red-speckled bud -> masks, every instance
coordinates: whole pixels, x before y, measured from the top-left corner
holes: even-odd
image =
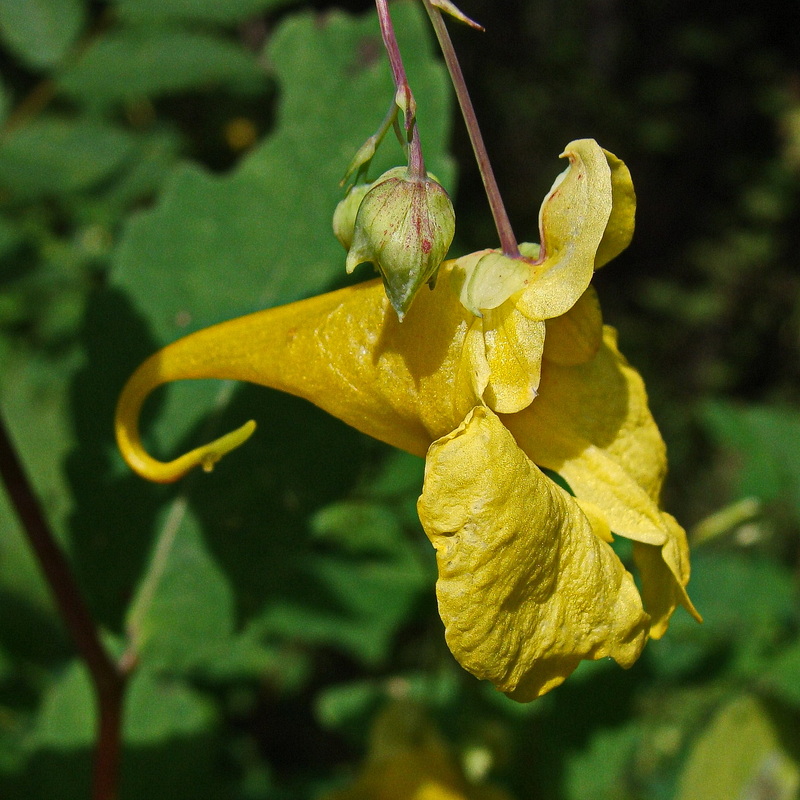
[[[434,280],[439,267],[446,255],[454,236],[455,218],[453,207],[448,194],[440,184],[430,176],[420,179],[411,177],[407,168],[399,166],[383,174],[365,195],[358,209],[352,242],[346,264],[348,274],[363,261],[373,261],[383,278],[386,293],[400,320],[404,317],[416,293],[423,284]]]

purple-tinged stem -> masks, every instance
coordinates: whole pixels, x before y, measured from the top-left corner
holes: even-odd
[[[389,60],[396,89],[397,105],[404,111],[404,121],[407,139],[409,143],[409,171],[413,177],[423,179],[427,177],[416,120],[416,103],[410,88],[396,37],[392,20],[389,12],[387,0],[375,0],[383,41]]]
[[[503,253],[511,258],[521,258],[521,253],[499,190],[461,68],[450,37],[440,11],[428,0],[422,0],[434,29],[448,69],[468,132],[500,241]]]
[[[122,716],[127,673],[125,667],[114,662],[101,642],[96,624],[90,613],[67,560],[52,533],[10,438],[0,418],[0,474],[33,551],[55,599],[57,608],[78,652],[87,666],[93,685],[98,707],[99,727],[95,749],[92,800],[116,800],[118,793]]]

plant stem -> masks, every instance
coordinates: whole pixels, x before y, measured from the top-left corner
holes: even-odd
[[[388,0],[375,0],[382,37],[389,60],[396,90],[395,102],[404,111],[404,121],[407,140],[409,144],[409,171],[413,177],[422,179],[427,178],[416,119],[416,103],[408,81],[388,7]]]
[[[507,256],[518,259],[521,255],[491,165],[474,109],[455,50],[440,11],[428,0],[422,0],[435,32],[451,78],[466,126],[494,220],[503,252]]]
[[[0,416],[0,474],[33,551],[56,601],[56,605],[64,623],[89,671],[96,697],[99,717],[99,729],[95,752],[92,800],[114,800],[118,795],[118,783],[121,742],[122,709],[127,674],[111,658],[99,638],[97,627],[78,587],[68,562],[53,536]]]

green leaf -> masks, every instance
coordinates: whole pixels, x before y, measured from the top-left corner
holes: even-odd
[[[382,511],[371,518],[384,520],[381,548],[365,551],[358,547],[348,549],[309,535],[307,519],[318,517],[339,520],[360,503],[341,503],[341,498],[354,490],[356,477],[362,472],[364,437],[305,402],[257,387],[245,387],[235,395],[218,426],[224,429],[236,419],[246,419],[258,414],[265,422],[256,433],[250,447],[240,448],[236,457],[221,461],[211,476],[198,473],[188,490],[192,510],[202,525],[207,545],[237,593],[237,606],[253,628],[249,634],[266,643],[282,642],[291,647],[330,645],[366,663],[376,664],[386,657],[393,638],[424,590],[432,591],[433,581],[423,554],[433,556],[420,531],[417,539]],[[333,512],[318,511],[334,501]],[[396,537],[393,544],[387,539],[390,532]]]
[[[17,225],[0,216],[0,259],[4,257],[18,245],[22,239],[22,234]],[[3,313],[3,308],[0,304],[0,321],[2,321]]]
[[[753,697],[743,695],[733,700],[721,709],[703,732],[694,747],[681,776],[677,800],[724,800],[768,797],[777,800],[794,800],[800,787],[800,769],[783,748],[776,728],[762,704]]]
[[[741,674],[751,675],[763,667],[765,657],[785,635],[796,617],[795,590],[791,574],[781,565],[760,555],[723,552],[700,549],[693,554],[691,588],[692,600],[703,615],[704,624],[698,625],[686,614],[679,610],[672,619],[669,632],[662,640],[650,643],[645,651],[648,661],[660,672],[677,675],[695,670],[715,654],[729,655],[728,668]]]
[[[231,795],[230,789],[221,785],[217,764],[222,757],[215,735],[216,715],[210,702],[181,680],[162,676],[142,665],[131,677],[127,690],[123,729],[122,786],[121,795],[127,797],[146,797],[152,800],[210,800]],[[47,688],[39,714],[29,738],[29,761],[19,781],[20,789],[13,798],[56,797],[65,800],[79,800],[89,796],[90,774],[90,755],[94,748],[96,725],[94,696],[86,667],[81,663],[72,661]]]
[[[172,176],[155,208],[133,219],[126,230],[115,260],[113,282],[131,296],[150,322],[161,343],[214,321],[318,292],[344,273],[344,253],[331,232],[331,217],[342,192],[338,183],[353,153],[379,123],[393,95],[390,73],[382,57],[379,31],[374,14],[360,20],[332,12],[322,25],[310,13],[287,18],[276,32],[266,54],[278,77],[281,101],[275,130],[230,174],[218,178],[189,163]],[[417,101],[426,159],[431,169],[448,182],[453,171],[446,155],[450,99],[442,65],[434,58],[422,11],[414,4],[397,4],[395,17]],[[375,162],[376,172],[402,160],[402,152],[388,140]]]
[[[381,703],[385,702],[387,697],[386,687],[376,680],[361,680],[325,688],[317,697],[315,710],[317,718],[326,729],[340,730],[352,727],[354,720],[358,722],[362,733],[368,720],[374,715]]]
[[[377,471],[371,471],[366,474],[359,488],[359,495],[390,506],[402,523],[410,528],[419,529],[419,521],[416,507],[424,476],[424,459],[402,451],[390,450],[385,455]],[[431,561],[431,566],[434,570],[433,574],[435,579],[435,565]]]
[[[628,779],[638,746],[642,738],[642,726],[638,720],[632,720],[620,727],[608,729],[603,728],[595,730],[585,749],[568,757],[565,765],[564,782],[565,796],[571,800],[621,800],[630,795]]]
[[[264,641],[256,619],[255,623],[248,624],[240,634],[228,640],[224,648],[214,654],[214,658],[203,664],[199,673],[204,680],[228,684],[238,681],[256,679],[260,682],[267,680],[274,691],[292,693],[300,691],[306,686],[313,672],[313,653],[295,648],[290,649],[278,643]]]
[[[0,336],[0,412],[58,543],[66,548],[66,532],[68,516],[72,508],[72,498],[63,471],[63,462],[73,442],[67,410],[69,382],[75,370],[74,352],[59,358],[45,356],[16,341],[9,343]],[[4,487],[0,483],[0,608],[0,649],[5,648],[14,659],[18,670],[18,680],[26,683],[31,680],[30,671],[61,660],[71,651],[63,625],[55,610],[51,590],[46,582]],[[13,705],[30,703],[18,686],[12,690]],[[0,739],[2,735],[4,711],[0,711]],[[0,709],[5,701],[0,697]]]
[[[85,8],[82,0],[0,0],[0,36],[9,49],[29,66],[39,70],[54,66],[64,58],[80,33],[84,23]]]
[[[36,725],[35,741],[38,748],[46,748],[60,750],[89,747],[94,743],[96,713],[95,708],[95,701],[88,672],[81,662],[76,661],[70,664],[63,672],[48,688],[44,696]]]
[[[190,737],[213,726],[216,720],[216,714],[211,703],[181,680],[160,675],[149,669],[142,669],[134,674],[126,698],[127,703],[123,734],[126,745],[141,745],[167,742],[171,739]]]
[[[409,495],[418,495],[421,490],[424,474],[424,459],[405,452],[393,449],[386,454],[376,474],[370,474],[364,486],[364,491],[371,498],[389,501]]]
[[[769,693],[795,708],[800,710],[800,640],[796,640],[793,644],[782,651],[770,661],[764,672],[760,675],[759,686]]]
[[[227,23],[235,23],[256,15],[265,13],[296,2],[296,0],[113,0],[120,17],[131,22],[146,24],[177,21]]]
[[[123,166],[135,151],[135,140],[133,136],[111,124],[79,118],[74,121],[52,117],[43,117],[15,130],[0,142],[0,186],[13,202],[28,201],[80,191],[92,187]]]
[[[315,705],[315,714],[321,725],[326,728],[352,734],[363,743],[364,733],[379,707],[397,697],[398,689],[402,692],[403,698],[429,708],[445,709],[459,702],[459,694],[461,674],[451,669],[444,668],[436,672],[410,672],[394,675],[378,680],[374,679],[358,680],[327,687],[318,694]]]
[[[254,56],[234,41],[215,34],[176,29],[117,29],[97,39],[59,79],[59,87],[68,94],[90,105],[97,106],[143,96],[154,97],[174,92],[222,85],[249,89],[264,80],[264,75]]]
[[[153,553],[128,614],[127,625],[136,652],[152,668],[185,672],[210,660],[228,644],[234,628],[233,594],[227,580],[207,551],[196,522],[182,498],[172,503],[165,518],[161,522]]]
[[[180,680],[163,677],[146,668],[135,671],[128,687],[126,697],[126,712],[123,733],[126,744],[139,745],[163,742],[175,737],[190,736],[208,728],[214,721],[214,714],[209,703]],[[76,661],[68,665],[46,691],[35,727],[33,738],[37,749],[71,750],[93,746],[95,741],[95,699],[88,671],[83,663]]]
[[[309,644],[333,644],[369,665],[375,665],[385,658],[393,635],[406,618],[428,576],[408,551],[402,558],[375,560],[360,560],[337,557],[307,556],[301,550],[295,557],[298,577],[305,575],[303,586],[308,596],[283,596],[265,608],[260,619],[260,626],[264,636],[275,636]]]
[[[4,125],[11,109],[12,99],[3,81],[0,79],[0,125]]]
[[[37,563],[31,551],[10,500],[3,486],[0,490],[0,551],[0,592],[18,597],[35,608],[52,613],[52,604],[48,588],[42,577]],[[1,625],[0,632],[4,632],[5,625]]]
[[[101,217],[109,227],[118,225],[120,219],[138,201],[149,198],[159,190],[174,166],[181,144],[180,138],[175,131],[160,129],[137,137],[134,154],[126,165],[127,169],[114,180],[99,196],[96,201],[101,213],[95,212],[95,219]]]
[[[75,354],[56,360],[17,344],[6,353],[0,352],[0,373],[4,377],[0,389],[0,406],[23,465],[44,508],[50,525],[60,540],[64,540],[66,521],[72,505],[71,493],[62,469],[62,462],[74,442],[67,410],[69,383],[76,369]],[[52,605],[50,591],[44,582],[37,563],[19,526],[4,491],[0,491],[0,590],[9,592],[40,611],[51,613]]]
[[[343,552],[358,554],[391,554],[397,552],[401,534],[400,523],[395,514],[389,509],[381,505],[349,500],[345,500],[325,507],[316,513],[310,522],[312,534],[320,541],[328,542]]]
[[[800,438],[800,414],[791,410],[765,406],[737,406],[729,403],[715,402],[707,407],[704,418],[715,438],[723,445],[733,450],[738,455],[740,466],[738,490],[743,496],[756,496],[766,502],[782,497],[793,505],[796,513],[800,517],[800,452],[796,446]]]

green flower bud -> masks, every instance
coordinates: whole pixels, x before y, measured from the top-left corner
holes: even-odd
[[[401,322],[416,293],[424,283],[433,281],[453,239],[455,228],[455,215],[449,196],[442,186],[430,176],[418,179],[410,176],[406,167],[398,167],[385,172],[367,192],[358,208],[352,244],[347,257],[346,268],[349,274],[359,263],[372,260],[382,275],[387,295]]]
[[[338,203],[333,216],[333,230],[336,237],[346,250],[350,249],[352,243],[356,218],[359,208],[364,197],[374,184],[368,183],[366,184],[357,184],[351,187],[344,198]]]

